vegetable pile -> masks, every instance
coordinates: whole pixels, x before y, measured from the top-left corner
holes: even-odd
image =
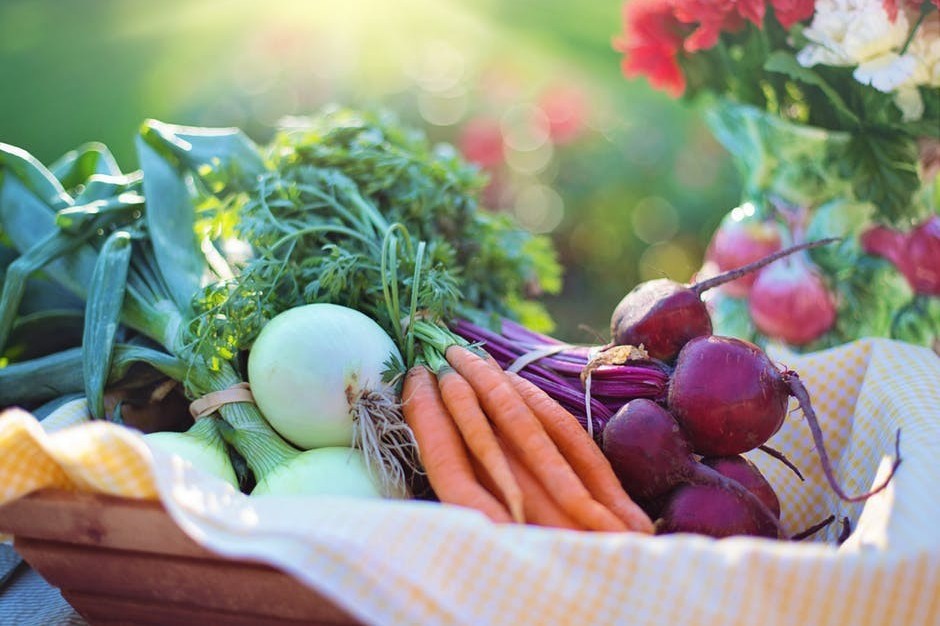
[[[747,274],[745,269],[689,286],[660,281],[637,286],[615,310],[609,346],[573,346],[549,337],[550,319],[534,296],[560,288],[560,271],[549,242],[476,205],[484,180],[450,146],[434,146],[388,117],[330,108],[311,118],[288,120],[268,145],[259,147],[237,130],[190,128],[147,121],[136,140],[141,171],[124,174],[101,144],[83,146],[47,168],[18,147],[0,145],[0,253],[4,270],[0,318],[0,405],[23,404],[40,418],[68,399],[85,396],[93,418],[121,422],[144,432],[151,446],[167,449],[247,493],[432,499],[477,510],[493,521],[601,531],[740,533],[782,537],[779,505],[771,486],[738,454],[764,446],[786,416],[788,397],[797,397],[812,430],[826,476],[841,498],[805,388],[794,371],[780,371],[758,347],[742,341],[712,335],[712,320],[700,296],[705,290]],[[830,242],[822,239],[756,261],[749,270]]]
[[[787,414],[789,397],[795,397],[810,429],[828,484],[839,497],[848,501],[861,501],[883,490],[900,463],[899,438],[893,468],[887,479],[867,493],[851,496],[837,482],[808,393],[795,371],[781,371],[759,347],[744,340],[713,335],[710,317],[700,296],[703,291],[741,278],[780,259],[812,248],[833,243],[832,238],[793,246],[753,261],[748,265],[687,287],[661,279],[638,285],[618,304],[612,316],[610,345],[593,348],[599,355],[628,348],[627,363],[615,366],[621,374],[656,363],[658,372],[668,374],[665,397],[636,395],[602,423],[601,447],[624,488],[656,521],[657,532],[694,532],[719,537],[743,534],[782,538],[779,502],[774,490],[754,465],[739,455],[757,449],[782,457],[765,443],[779,430]],[[549,339],[541,345],[531,343],[532,336],[521,335],[534,359],[523,361],[523,367],[574,349]],[[513,341],[505,335],[483,346],[503,356]],[[546,389],[564,399],[555,382],[543,378]],[[469,337],[485,336],[464,324],[456,325]],[[521,336],[512,324],[508,325],[510,335]],[[642,339],[638,348],[624,344]]]

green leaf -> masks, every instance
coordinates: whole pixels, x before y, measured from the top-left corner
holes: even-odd
[[[127,231],[119,230],[111,234],[105,241],[99,253],[89,290],[85,314],[82,343],[83,351],[83,375],[85,391],[90,413],[95,420],[105,418],[104,392],[111,366],[113,351],[120,321],[131,257],[131,236]]]
[[[915,136],[926,136],[940,139],[940,104],[940,90],[934,87],[926,86],[920,88],[920,92],[924,105],[924,111],[920,120],[903,124],[902,127],[905,131]]]
[[[4,356],[14,362],[31,359],[81,345],[83,321],[84,316],[82,311],[74,309],[48,309],[25,314],[21,312],[12,329]]]
[[[55,213],[52,208],[33,193],[16,177],[6,175],[0,187],[0,227],[18,251],[25,253],[55,234],[60,232],[55,223]],[[46,273],[69,291],[83,298],[90,281],[97,255],[93,247],[80,241],[79,245],[60,258],[55,255],[47,258],[57,258],[43,266]],[[66,238],[73,236],[62,234]],[[39,268],[34,266],[31,271]]]
[[[141,134],[136,140],[139,162],[144,173],[143,188],[146,201],[146,223],[159,271],[176,305],[181,312],[191,311],[192,300],[199,290],[206,267],[195,229],[195,210],[189,189],[181,172],[147,142],[147,135]]]
[[[49,206],[55,209],[62,208],[72,203],[71,197],[67,194],[55,176],[30,154],[20,148],[0,142],[0,172],[5,176],[11,175],[19,179],[24,186]]]
[[[0,295],[0,353],[4,350],[25,292],[27,278],[34,272],[58,259],[78,246],[82,240],[54,231],[8,265]]]
[[[241,189],[252,187],[257,178],[265,169],[263,160],[257,146],[238,128],[207,128],[173,125],[149,119],[144,125],[142,131],[150,144],[159,150],[168,152],[177,158],[183,166],[207,179],[213,192],[219,192],[226,184]]]
[[[770,54],[764,66],[765,71],[783,74],[794,80],[819,88],[833,106],[840,113],[852,124],[858,124],[860,121],[858,117],[848,106],[838,92],[815,71],[800,65],[795,56],[790,52],[779,50]]]
[[[103,144],[96,142],[90,142],[68,152],[50,165],[49,169],[65,189],[73,189],[84,184],[95,175],[118,176],[122,174],[116,161],[107,147]]]
[[[919,212],[914,196],[920,185],[918,170],[919,153],[916,142],[908,136],[869,128],[854,134],[850,139],[842,155],[840,168],[844,177],[851,181],[857,200],[870,202],[876,207],[875,220],[896,225],[916,218]]]

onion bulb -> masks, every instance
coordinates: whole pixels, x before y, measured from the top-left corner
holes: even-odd
[[[279,465],[275,470],[267,474],[254,488],[251,495],[340,495],[357,497],[378,498],[383,496],[380,486],[367,467],[362,453],[354,448],[336,446],[320,448],[304,452]]]
[[[413,465],[416,447],[413,434],[404,420],[395,388],[383,381],[383,375],[391,364],[401,361],[401,355],[394,342],[374,320],[359,311],[334,304],[318,303],[293,308],[278,314],[263,327],[250,352],[248,362],[248,381],[257,406],[275,431],[299,448],[306,450],[327,447],[351,447],[362,451],[367,468],[378,477],[382,492],[388,495],[406,491],[405,465]]]
[[[354,309],[320,302],[290,309],[274,317],[263,327],[250,352],[248,362],[248,379],[254,399],[263,415],[280,435],[303,450],[328,446],[352,446],[354,437],[353,432],[358,403],[371,391],[384,392],[390,389],[381,379],[389,359],[401,359],[399,351],[392,340],[375,321]]]
[[[168,432],[164,431],[145,434],[144,439],[149,445],[167,453],[177,455],[197,468],[223,480],[238,489],[238,481],[223,440],[218,431],[216,422],[212,419],[199,419],[187,432]]]

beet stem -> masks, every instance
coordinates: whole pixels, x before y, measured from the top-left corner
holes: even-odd
[[[705,291],[742,277],[780,259],[800,251],[815,248],[835,242],[842,238],[832,237],[798,244],[776,252],[751,263],[722,273],[718,275],[689,286],[691,290],[700,296]]]
[[[801,481],[805,482],[805,478],[797,467],[781,452],[765,444],[758,447],[761,451],[778,460],[794,472]]]
[[[895,459],[889,474],[882,484],[876,487],[869,492],[854,496],[848,496],[836,480],[829,457],[824,444],[822,432],[820,427],[807,390],[795,372],[790,371],[783,374],[783,378],[789,387],[791,393],[797,400],[810,428],[826,479],[835,493],[843,500],[847,502],[859,502],[867,499],[885,489],[901,464],[900,447],[900,428],[896,431],[895,450]]]
[[[835,515],[831,515],[824,520],[792,536],[790,540],[796,541],[800,541],[807,538],[831,524],[835,521],[836,517]]]

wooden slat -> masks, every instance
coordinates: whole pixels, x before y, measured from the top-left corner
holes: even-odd
[[[96,494],[76,493],[48,490],[21,498],[0,508],[0,531],[20,537],[65,541],[81,545],[97,546],[146,552],[213,558],[219,558],[190,539],[172,520],[158,501],[133,500]]]
[[[286,574],[265,566],[243,562],[141,553],[97,547],[81,546],[17,537],[14,546],[30,564],[51,584],[69,592],[111,596],[123,599],[172,605],[190,605],[213,611],[256,614],[284,619],[305,620],[342,624],[356,624],[353,618],[317,593]]]
[[[27,496],[0,508],[0,532],[14,535],[15,548],[49,583],[62,589],[63,595],[93,624],[168,624],[230,624],[236,626],[259,624],[354,626],[358,623],[346,611],[286,574],[264,564],[228,559],[200,547],[177,527],[159,502],[49,490]]]
[[[245,613],[233,613],[207,609],[199,606],[183,605],[175,605],[126,599],[78,592],[63,591],[64,598],[93,626],[188,626],[349,626],[352,621],[331,621],[304,619],[300,620],[284,619],[261,615]]]

